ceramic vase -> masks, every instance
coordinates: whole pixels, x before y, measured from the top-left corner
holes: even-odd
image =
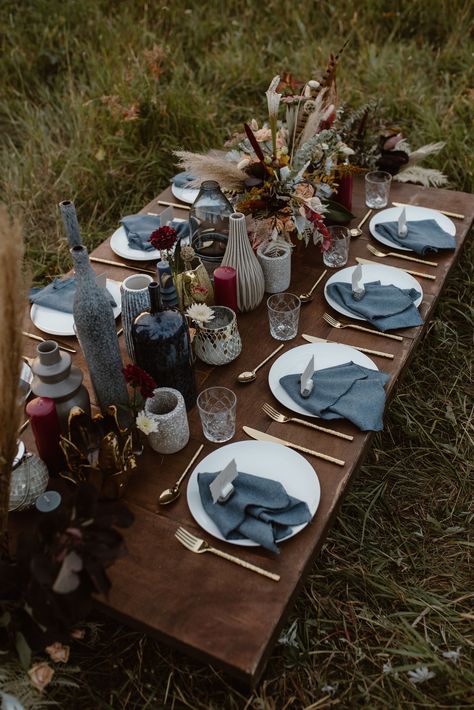
[[[48,470],[44,462],[37,455],[26,453],[24,444],[20,440],[17,453],[13,465],[10,483],[9,508],[9,512],[24,510],[34,505],[36,498],[46,490],[49,477]]]
[[[69,246],[71,249],[75,246],[81,246],[82,244],[81,236],[74,203],[68,200],[59,203],[59,205],[64,225],[66,236],[68,240]]]
[[[291,246],[285,242],[265,242],[259,246],[257,253],[257,257],[263,271],[265,284],[265,291],[269,293],[274,293],[286,291],[289,286],[291,278]]]
[[[113,311],[109,299],[104,290],[97,285],[95,274],[91,266],[86,248],[82,246],[75,246],[71,250],[76,278],[76,292],[73,312],[76,331],[89,371],[100,409],[105,413],[108,406],[115,405],[123,412],[128,411],[128,395],[126,383],[122,373],[122,364]]]
[[[148,275],[135,274],[128,277],[122,282],[121,287],[122,310],[121,319],[127,353],[131,360],[135,363],[135,355],[131,330],[135,317],[145,310],[149,308],[150,304],[148,292],[148,285],[153,281],[152,277]]]
[[[232,309],[222,306],[213,306],[214,318],[197,328],[195,337],[193,343],[196,355],[204,362],[211,365],[223,365],[233,361],[240,353],[242,348],[242,344],[237,325],[236,315]]]
[[[178,297],[173,278],[170,265],[167,260],[163,260],[157,263],[157,279],[160,285],[161,298],[164,307],[178,307]]]
[[[37,356],[32,363],[33,380],[31,385],[33,393],[38,397],[46,397],[54,400],[57,415],[62,433],[67,431],[69,413],[73,406],[78,406],[90,415],[90,403],[89,394],[83,383],[83,374],[79,368],[72,366],[70,354],[60,350],[57,343],[52,340],[47,340],[37,346]]]
[[[145,414],[156,424],[158,431],[148,434],[148,441],[151,447],[156,451],[163,454],[172,454],[184,448],[188,442],[190,434],[184,399],[181,393],[173,388],[156,388],[152,397],[145,401]]]
[[[263,298],[265,287],[263,271],[251,246],[246,227],[245,216],[241,213],[232,213],[229,218],[229,238],[222,265],[233,267],[237,273],[237,300],[239,311],[244,312],[253,310],[259,305]]]

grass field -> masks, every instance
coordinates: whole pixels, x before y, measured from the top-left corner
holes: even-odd
[[[234,0],[172,3],[100,0],[3,0],[0,4],[0,197],[23,219],[29,261],[36,282],[71,267],[56,203],[70,197],[76,202],[85,242],[92,247],[111,233],[121,215],[137,210],[163,188],[175,170],[171,153],[174,148],[199,149],[218,147],[243,120],[265,112],[263,93],[273,75],[288,69],[301,78],[325,64],[328,54],[351,38],[338,73],[339,96],[357,106],[374,97],[382,97],[386,116],[401,126],[413,146],[445,139],[447,146],[429,165],[445,171],[453,189],[473,192],[473,12],[470,0],[303,2]],[[74,646],[69,670],[61,674],[75,686],[52,685],[45,698],[68,710],[162,708],[282,710],[288,708],[462,708],[474,705],[473,548],[472,412],[473,248],[467,248],[447,286],[428,333],[394,399],[386,423],[347,498],[289,619],[287,642],[276,647],[260,687],[251,694],[237,692],[219,672],[192,663],[150,639],[102,618],[94,619],[85,641]],[[408,673],[424,666],[434,675],[415,684]]]

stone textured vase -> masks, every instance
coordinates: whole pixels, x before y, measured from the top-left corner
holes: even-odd
[[[69,413],[73,406],[78,406],[90,415],[90,403],[89,394],[83,383],[83,374],[79,368],[72,366],[70,354],[60,350],[57,343],[51,339],[43,342],[37,346],[37,356],[31,365],[33,374],[32,389],[33,393],[39,397],[46,397],[54,400],[56,411],[62,432],[67,431]]]
[[[75,207],[73,202],[67,200],[59,203],[59,205],[64,225],[66,236],[68,240],[69,246],[71,249],[75,246],[81,246],[82,242]]]
[[[204,325],[197,328],[193,344],[196,355],[204,362],[211,365],[223,365],[233,361],[240,353],[242,348],[242,344],[239,332],[237,326],[236,316],[233,310],[224,306],[213,306],[214,318]]]
[[[124,333],[124,338],[127,352],[131,360],[135,363],[135,354],[131,332],[132,324],[136,316],[150,307],[148,291],[148,286],[153,280],[150,275],[135,274],[128,277],[122,282],[121,287],[122,311],[121,320]]]
[[[285,242],[265,242],[259,246],[257,253],[257,257],[263,271],[265,283],[265,291],[269,293],[276,293],[288,290],[291,278],[291,246]]]
[[[237,273],[237,297],[238,307],[241,312],[251,311],[259,305],[263,298],[265,287],[264,274],[251,246],[246,227],[245,216],[241,213],[236,212],[229,216],[229,237],[227,247],[221,265],[233,267]]]
[[[95,274],[90,264],[87,249],[82,246],[75,246],[71,250],[76,278],[76,293],[73,312],[75,325],[78,337],[89,371],[100,408],[104,413],[109,405],[116,405],[124,411],[128,410],[128,394],[125,380],[122,373],[122,364],[116,332],[115,320],[111,304],[104,290],[97,285]]]
[[[154,395],[145,401],[145,413],[158,426],[158,431],[149,434],[148,441],[151,447],[156,451],[163,454],[172,454],[184,448],[188,442],[190,434],[184,399],[181,393],[173,388],[158,388],[154,390]]]

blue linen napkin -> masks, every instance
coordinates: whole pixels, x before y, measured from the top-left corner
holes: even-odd
[[[45,287],[33,287],[30,289],[29,296],[30,303],[35,304],[58,311],[72,314],[76,289],[75,277],[70,277],[63,279],[55,279]],[[112,295],[106,290],[110,302],[113,308],[117,305]]]
[[[177,187],[184,188],[188,187],[189,183],[195,180],[195,176],[188,172],[180,172],[173,177],[171,181]]]
[[[300,393],[300,374],[289,374],[280,378],[280,384],[293,401],[309,412],[323,419],[328,420],[345,418],[352,422],[362,431],[380,431],[383,427],[382,419],[385,403],[385,396],[384,385],[389,379],[389,375],[383,372],[366,368],[352,362],[348,362],[340,365],[316,371],[313,375],[314,386],[310,398],[303,398]]]
[[[407,234],[405,238],[398,237],[398,221],[375,224],[375,229],[377,233],[393,242],[395,247],[400,246],[410,249],[419,254],[422,255],[430,251],[437,252],[440,250],[451,250],[456,248],[456,239],[440,227],[436,220],[429,219],[414,221],[407,221]]]
[[[120,221],[124,228],[127,237],[128,245],[131,249],[142,251],[152,251],[155,250],[149,240],[152,233],[160,227],[160,216],[144,215],[139,214],[124,217]],[[189,235],[189,223],[183,222],[173,219],[169,226],[173,227],[176,230],[178,239],[183,238]]]
[[[290,534],[293,526],[311,521],[311,513],[306,503],[289,495],[281,483],[268,479],[246,473],[240,472],[233,481],[234,491],[230,498],[224,503],[214,503],[209,489],[210,484],[220,472],[211,473],[203,472],[198,474],[198,485],[203,508],[216,525],[223,536],[228,540],[246,538],[254,541],[273,552],[278,553],[277,541]]]
[[[327,285],[327,292],[330,298],[353,314],[364,318],[382,332],[392,329],[404,328],[422,325],[423,321],[414,303],[421,294],[415,289],[401,289],[393,285],[381,285],[380,280],[364,284],[365,294],[361,301],[356,301],[353,297],[351,284],[338,282]]]

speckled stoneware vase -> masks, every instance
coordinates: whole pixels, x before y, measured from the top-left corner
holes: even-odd
[[[66,200],[59,203],[59,206],[63,221],[66,235],[70,248],[77,246],[81,246],[82,244],[81,236],[74,203],[68,200]]]
[[[127,352],[131,360],[135,363],[135,354],[131,331],[132,324],[136,316],[150,307],[150,302],[148,292],[148,286],[153,280],[150,275],[135,274],[128,277],[122,282],[121,287],[122,308],[121,319],[124,334],[124,338]]]
[[[89,371],[99,406],[104,413],[110,404],[128,409],[128,393],[122,370],[123,365],[121,360],[113,310],[105,291],[97,285],[95,274],[90,264],[87,249],[82,246],[76,246],[71,249],[76,279],[76,291],[73,312],[76,331]]]
[[[156,451],[163,454],[172,454],[184,448],[188,442],[190,434],[184,399],[180,392],[172,388],[156,388],[152,398],[147,399],[145,403],[145,412],[148,417],[153,420],[159,430],[148,435],[148,441],[151,447]]]
[[[238,307],[241,312],[251,311],[259,305],[263,298],[265,286],[263,272],[251,246],[246,227],[245,216],[241,213],[236,212],[229,216],[229,237],[227,247],[222,262],[222,266],[230,266],[237,270],[237,297]]]
[[[260,245],[257,251],[257,257],[263,271],[265,283],[265,291],[269,293],[274,293],[286,291],[289,286],[291,278],[291,246],[287,243],[264,242]]]

